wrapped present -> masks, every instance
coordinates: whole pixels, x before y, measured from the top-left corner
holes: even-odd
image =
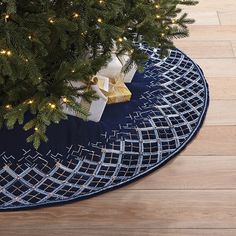
[[[127,54],[120,55],[119,58],[114,52],[111,56],[111,61],[107,64],[108,65],[104,67],[96,74],[99,75],[104,76],[110,78],[114,78],[118,76],[122,76],[124,83],[131,83],[134,76],[138,68],[136,64],[134,64],[130,70],[126,73],[124,73],[124,68],[127,63],[130,59],[130,56]]]
[[[70,109],[65,105],[64,106],[64,112],[69,115],[75,116],[82,119],[90,121],[99,122],[102,116],[106,106],[108,99],[103,93],[98,86],[99,85],[92,85],[91,87],[96,93],[99,98],[99,99],[92,101],[92,103],[90,103],[84,99],[82,98],[76,98],[78,104],[81,104],[82,109],[83,107],[84,112],[88,114],[88,116],[86,116],[82,114],[76,114],[76,112]],[[76,82],[78,83],[73,83],[73,86],[76,87],[81,87],[83,84],[80,82]]]
[[[131,100],[132,93],[129,90],[125,84],[123,80],[123,76],[121,75],[117,75],[116,77],[110,78],[103,76],[97,76],[98,82],[98,86],[104,94],[108,99],[107,105],[108,104],[113,104],[118,103],[127,102]]]
[[[131,83],[136,72],[137,72],[138,68],[138,67],[135,63],[130,70],[126,73],[123,74],[124,78],[123,76],[123,81],[126,83]],[[119,60],[120,60],[123,67],[124,67],[129,60],[130,60],[130,56],[126,54],[119,56]]]

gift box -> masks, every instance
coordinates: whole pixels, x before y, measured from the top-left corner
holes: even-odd
[[[98,86],[100,89],[108,99],[107,105],[108,104],[113,104],[118,103],[127,102],[131,100],[132,94],[129,90],[125,84],[126,83],[131,83],[134,76],[137,70],[137,66],[136,64],[126,73],[124,73],[124,67],[130,58],[128,55],[124,54],[118,57],[114,52],[111,56],[111,61],[97,73]]]
[[[82,114],[76,114],[76,112],[70,109],[65,105],[64,106],[64,112],[69,115],[75,116],[82,119],[91,121],[98,122],[100,121],[106,106],[108,99],[99,88],[98,85],[92,85],[91,88],[95,91],[97,96],[99,97],[98,99],[93,101],[90,103],[84,99],[82,98],[76,98],[78,104],[80,104],[83,109],[88,115],[86,116]],[[73,86],[76,87],[81,87],[82,85],[81,81],[76,83],[73,83]]]
[[[131,83],[136,72],[137,72],[138,68],[137,64],[133,64],[133,65],[130,70],[126,73],[124,73],[123,77],[123,81],[126,83]],[[119,60],[120,60],[123,67],[124,67],[129,60],[130,60],[130,56],[127,55],[127,54],[123,54],[125,55],[119,56]]]
[[[131,83],[134,76],[138,68],[136,64],[134,64],[130,70],[126,73],[125,74],[123,70],[125,66],[130,59],[130,56],[126,54],[125,54],[118,56],[114,53],[111,56],[111,61],[97,73],[97,75],[106,76],[104,77],[113,78],[118,76],[122,76],[123,78],[124,83]]]
[[[98,76],[98,86],[107,98],[108,99],[107,104],[113,104],[127,102],[131,100],[132,94],[125,84],[123,80],[123,76],[121,75],[119,75],[114,78],[109,78],[102,76]]]

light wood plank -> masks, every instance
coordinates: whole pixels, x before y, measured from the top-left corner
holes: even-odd
[[[221,77],[223,78],[207,78],[207,80],[209,84],[210,90],[210,94],[211,100],[220,99],[236,99],[236,89],[233,88],[236,88],[236,78],[225,78]]]
[[[151,190],[153,189],[158,190],[165,189],[163,190],[173,189],[171,190],[178,189],[221,189],[236,189],[236,156],[179,156],[171,161],[163,168],[140,180],[125,187],[124,189],[142,190],[147,189]]]
[[[157,228],[214,228],[236,228],[236,191],[228,190],[199,190],[189,191],[179,190],[147,191],[143,190],[135,191],[126,191],[122,190],[108,193],[102,196],[62,207],[56,207],[33,211],[9,213],[0,214],[0,230],[8,229],[9,225],[13,228],[25,228],[39,230],[43,227],[48,230],[57,228],[88,228],[92,229],[103,228],[128,228],[132,229],[139,228]]]
[[[236,126],[210,126],[206,127],[203,127],[196,138],[195,139],[191,144],[187,146],[186,150],[182,152],[182,155],[187,156],[193,156],[191,155],[202,156],[212,155],[219,156],[236,156],[236,147],[235,143],[236,137]]]
[[[217,12],[215,11],[208,10],[204,11],[199,11],[198,8],[186,8],[186,12],[188,13],[188,17],[191,18],[195,19],[195,25],[220,25],[220,23]]]
[[[234,53],[232,49],[232,46],[230,41],[213,41],[215,42],[209,41],[182,41],[176,40],[175,43],[177,48],[181,49],[183,51],[187,54],[192,58],[230,58],[234,57]]]
[[[236,58],[232,59],[195,59],[196,62],[200,65],[203,70],[206,77],[232,77],[236,78]]]
[[[236,25],[236,6],[232,12],[232,10],[223,12],[219,11],[221,12],[218,12],[220,19],[220,23],[223,25]]]
[[[235,58],[236,56],[236,41],[232,41],[232,47],[234,52]]]
[[[21,229],[14,229],[10,228],[9,230],[0,230],[1,236],[24,236],[28,235],[33,236],[56,236],[60,235],[71,236],[125,236],[210,236],[214,235],[215,236],[236,236],[236,229],[138,229],[140,228],[134,229],[115,228],[113,229],[87,229],[67,228],[63,228],[48,230],[43,229],[32,231],[25,229],[19,228]]]
[[[212,11],[229,11],[233,9],[236,9],[236,4],[235,0],[199,0],[199,4],[197,6],[193,7],[184,6],[183,9],[196,9],[200,12],[203,11],[209,11],[209,8]]]
[[[212,40],[210,41],[215,41],[224,40],[222,41],[229,40],[236,40],[236,25],[215,26],[205,26],[193,25],[191,26],[190,27],[190,36],[189,38],[181,39],[179,40],[186,40],[184,41],[194,40],[198,40],[207,41]]]
[[[215,100],[210,103],[209,109],[207,114],[206,125],[236,125],[236,100]]]

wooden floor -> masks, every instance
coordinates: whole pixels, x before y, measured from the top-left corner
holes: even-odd
[[[177,42],[178,47],[182,49],[198,62],[204,70],[210,85],[211,93],[211,101],[210,108],[205,125],[196,139],[182,154],[160,170],[136,183],[122,189],[108,193],[92,199],[64,206],[31,211],[11,213],[0,213],[0,236],[50,236],[54,235],[73,236],[169,236],[236,236],[236,230],[236,0],[200,0],[199,6],[187,9],[197,21],[195,25],[191,27],[191,37]]]

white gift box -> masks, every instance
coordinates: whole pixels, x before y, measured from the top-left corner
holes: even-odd
[[[137,72],[138,68],[136,64],[134,64],[130,70],[126,73],[124,75],[124,82],[127,83],[131,83],[136,72]],[[125,65],[129,59],[129,56],[128,55],[124,55],[119,58],[122,60],[122,64]]]
[[[124,65],[128,62],[129,58],[129,56],[124,54],[124,55],[117,57],[118,56],[114,53],[113,52],[111,61],[107,64],[107,66],[102,68],[98,73],[98,75],[101,75],[110,78],[114,78],[121,74],[122,72],[123,76],[124,83],[131,83],[134,76],[137,70],[138,69],[136,64],[126,73],[124,75],[123,70]]]
[[[89,113],[87,118],[86,116],[86,120],[97,122],[99,122],[100,121],[107,103],[108,99],[101,91],[98,86],[99,85],[92,85],[91,87],[96,93],[99,98],[100,99],[95,100],[90,104],[89,105],[88,113]],[[82,118],[76,113],[76,112],[70,109],[65,105],[64,106],[64,111],[66,114],[78,117]],[[80,82],[76,83],[73,83],[73,86],[76,87],[81,87],[82,83]],[[77,98],[77,103],[80,104],[82,103],[82,98]]]

